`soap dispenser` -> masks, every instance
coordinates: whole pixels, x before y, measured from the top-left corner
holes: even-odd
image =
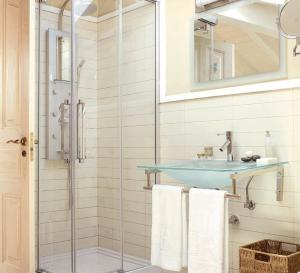
[[[265,157],[268,158],[272,158],[273,156],[273,152],[272,141],[270,131],[266,131],[265,140]]]

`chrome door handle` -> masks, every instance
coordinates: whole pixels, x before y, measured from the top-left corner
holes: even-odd
[[[86,134],[85,129],[86,131],[85,124],[85,120],[86,108],[85,103],[81,100],[80,99],[77,105],[77,158],[79,159],[79,163],[84,163],[84,161],[86,158]]]
[[[15,144],[19,144],[23,146],[26,146],[27,144],[27,138],[25,137],[23,137],[20,139],[13,140],[9,140],[5,143],[9,144],[10,143]]]

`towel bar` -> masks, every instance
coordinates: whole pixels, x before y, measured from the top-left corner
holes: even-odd
[[[236,199],[240,199],[241,197],[240,195],[236,194],[226,193],[225,196],[225,198]],[[146,186],[142,188],[145,190],[150,190],[150,191],[152,190],[152,186]],[[185,188],[181,191],[184,193],[189,193],[190,188],[188,189],[189,188]]]
[[[151,179],[151,174],[153,173],[157,173],[161,171],[153,170],[145,170],[145,172],[147,179],[147,185],[142,188],[145,190],[152,190]],[[236,193],[236,179],[234,178],[232,178],[232,185],[233,193],[227,193],[225,197],[227,198],[236,199],[241,199],[241,196],[237,194]],[[182,190],[185,193],[189,193],[189,190],[191,190],[186,188]]]

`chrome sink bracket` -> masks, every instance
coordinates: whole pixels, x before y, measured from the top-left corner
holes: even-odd
[[[152,189],[151,180],[151,174],[155,174],[160,172],[159,170],[151,169],[146,169],[145,171],[147,182],[146,186],[143,187],[143,189],[148,190]]]
[[[277,182],[276,191],[276,200],[280,202],[281,201],[283,200],[283,196],[284,178],[284,167],[283,165],[281,166],[275,166],[267,168],[261,168],[263,169],[244,171],[235,173],[231,175],[231,177],[233,185],[233,190],[235,190],[234,184],[235,184],[238,179],[255,176],[261,175],[272,172],[276,172],[277,174],[277,179],[276,184]]]
[[[276,196],[276,200],[280,202],[281,201],[283,201],[283,195],[284,179],[284,167],[282,166],[280,167],[278,167],[277,174],[277,183]]]
[[[234,195],[236,195],[237,189],[237,184],[236,186],[237,182],[237,179],[233,178],[232,179],[232,191]]]
[[[254,210],[255,208],[255,202],[252,200],[250,200],[249,193],[249,187],[251,183],[253,180],[254,176],[251,176],[248,181],[246,188],[246,202],[244,204],[244,208],[248,208],[250,210]]]

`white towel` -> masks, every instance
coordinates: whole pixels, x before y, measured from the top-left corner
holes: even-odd
[[[188,203],[189,198],[189,194],[185,193],[183,193],[182,196],[182,267],[187,267],[188,265],[188,213],[189,215],[188,211],[189,211],[188,207],[189,201]]]
[[[182,267],[187,265],[187,212],[186,195],[182,193],[182,187],[178,187],[165,185],[154,185],[152,195],[152,230],[151,253],[151,264],[167,270],[180,271]]]
[[[225,197],[226,192],[224,191],[199,189],[194,188],[190,190],[189,203],[189,216],[188,259],[188,273],[228,273],[228,232],[229,228],[228,223],[228,201]]]

